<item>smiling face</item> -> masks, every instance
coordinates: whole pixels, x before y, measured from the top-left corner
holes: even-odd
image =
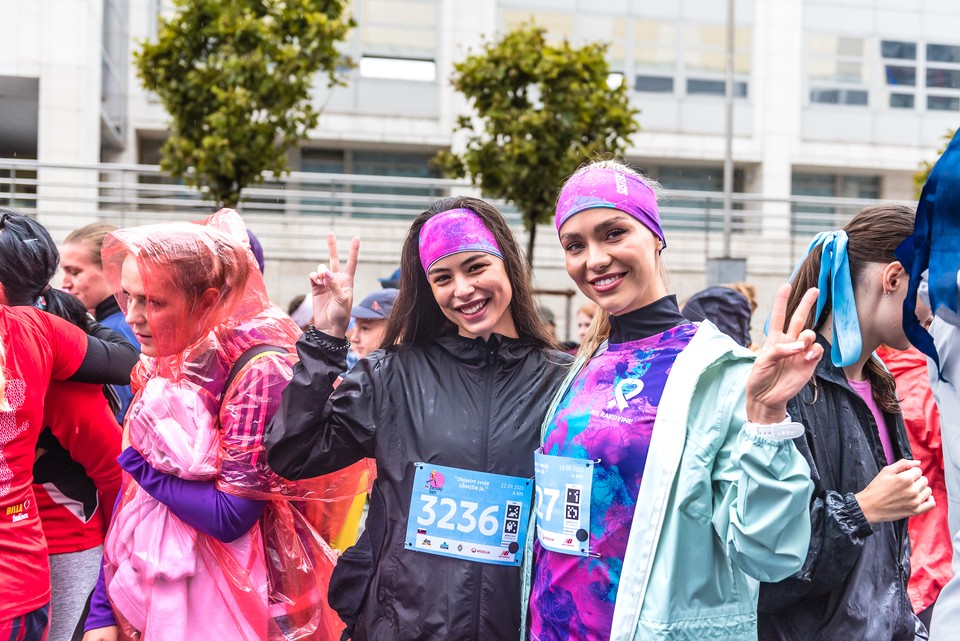
[[[485,341],[494,333],[514,338],[518,337],[510,308],[512,290],[502,259],[483,252],[461,252],[436,261],[430,268],[427,275],[434,296],[444,316],[456,325],[460,335],[470,338],[482,337]]]
[[[126,315],[125,319],[132,329],[141,346],[141,351],[144,355],[152,357],[172,355],[182,350],[196,339],[196,334],[184,330],[191,326],[194,308],[183,294],[173,288],[157,287],[155,282],[153,289],[168,290],[147,294],[135,257],[128,254],[123,263],[121,273],[121,287],[127,300]],[[157,338],[163,336],[163,347],[158,349]]]
[[[660,241],[651,231],[631,216],[614,209],[596,207],[571,216],[560,229],[560,240],[564,250],[567,272],[584,294],[611,315],[622,315],[654,302],[667,294],[659,272],[659,259]]]

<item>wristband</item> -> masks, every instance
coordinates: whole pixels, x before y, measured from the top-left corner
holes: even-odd
[[[338,339],[331,337],[320,331],[314,325],[310,325],[306,333],[321,347],[333,353],[347,352],[351,346],[351,342],[346,339]]]
[[[749,421],[745,421],[743,429],[751,436],[757,436],[769,439],[778,440],[794,439],[801,436],[805,433],[805,429],[802,423],[793,421],[788,414],[781,422],[773,424],[760,424]]]

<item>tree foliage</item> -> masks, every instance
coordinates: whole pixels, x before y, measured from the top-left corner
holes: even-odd
[[[609,66],[605,57],[606,45],[597,43],[575,48],[565,41],[556,45],[547,43],[544,29],[527,24],[482,47],[481,51],[454,65],[453,86],[467,98],[476,114],[458,118],[457,130],[467,133],[467,146],[461,154],[445,151],[438,154],[435,163],[453,177],[468,177],[488,197],[507,199],[519,209],[529,234],[527,257],[532,265],[536,224],[550,221],[559,185],[584,162],[602,154],[621,154],[629,143],[629,136],[637,130],[636,111],[629,104],[625,83],[615,88],[608,86]]]
[[[161,20],[156,42],[145,42],[134,57],[138,75],[146,88],[158,94],[170,117],[170,134],[162,149],[162,168],[192,185],[208,187],[208,195],[224,205],[235,205],[244,186],[260,182],[263,171],[279,174],[286,170],[286,151],[316,125],[319,113],[311,104],[310,91],[319,71],[330,86],[338,83],[338,65],[344,65],[336,46],[354,24],[344,13],[345,0],[175,0],[176,12],[170,19]]]
[[[922,161],[920,165],[920,170],[914,174],[915,195],[919,198],[923,187],[936,161],[935,159],[934,162]],[[955,128],[947,131],[942,138],[943,142],[937,153],[937,159],[944,153],[949,143],[955,135],[957,131]]]

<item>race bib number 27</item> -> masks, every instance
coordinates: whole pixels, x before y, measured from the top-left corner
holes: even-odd
[[[405,548],[417,551],[493,564],[520,566],[528,523],[532,494],[532,480],[417,462],[406,533]]]
[[[544,548],[556,552],[578,556],[590,556],[589,532],[590,528],[590,501],[594,461],[544,454],[541,447],[535,453],[537,539]]]

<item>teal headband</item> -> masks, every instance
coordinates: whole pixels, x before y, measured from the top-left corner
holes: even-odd
[[[844,230],[819,233],[808,247],[789,278],[792,284],[801,266],[814,248],[822,245],[822,251],[818,284],[819,293],[814,320],[819,319],[829,296],[831,303],[833,337],[831,353],[832,363],[839,368],[854,364],[860,357],[862,350],[862,342],[847,251],[848,237]]]

